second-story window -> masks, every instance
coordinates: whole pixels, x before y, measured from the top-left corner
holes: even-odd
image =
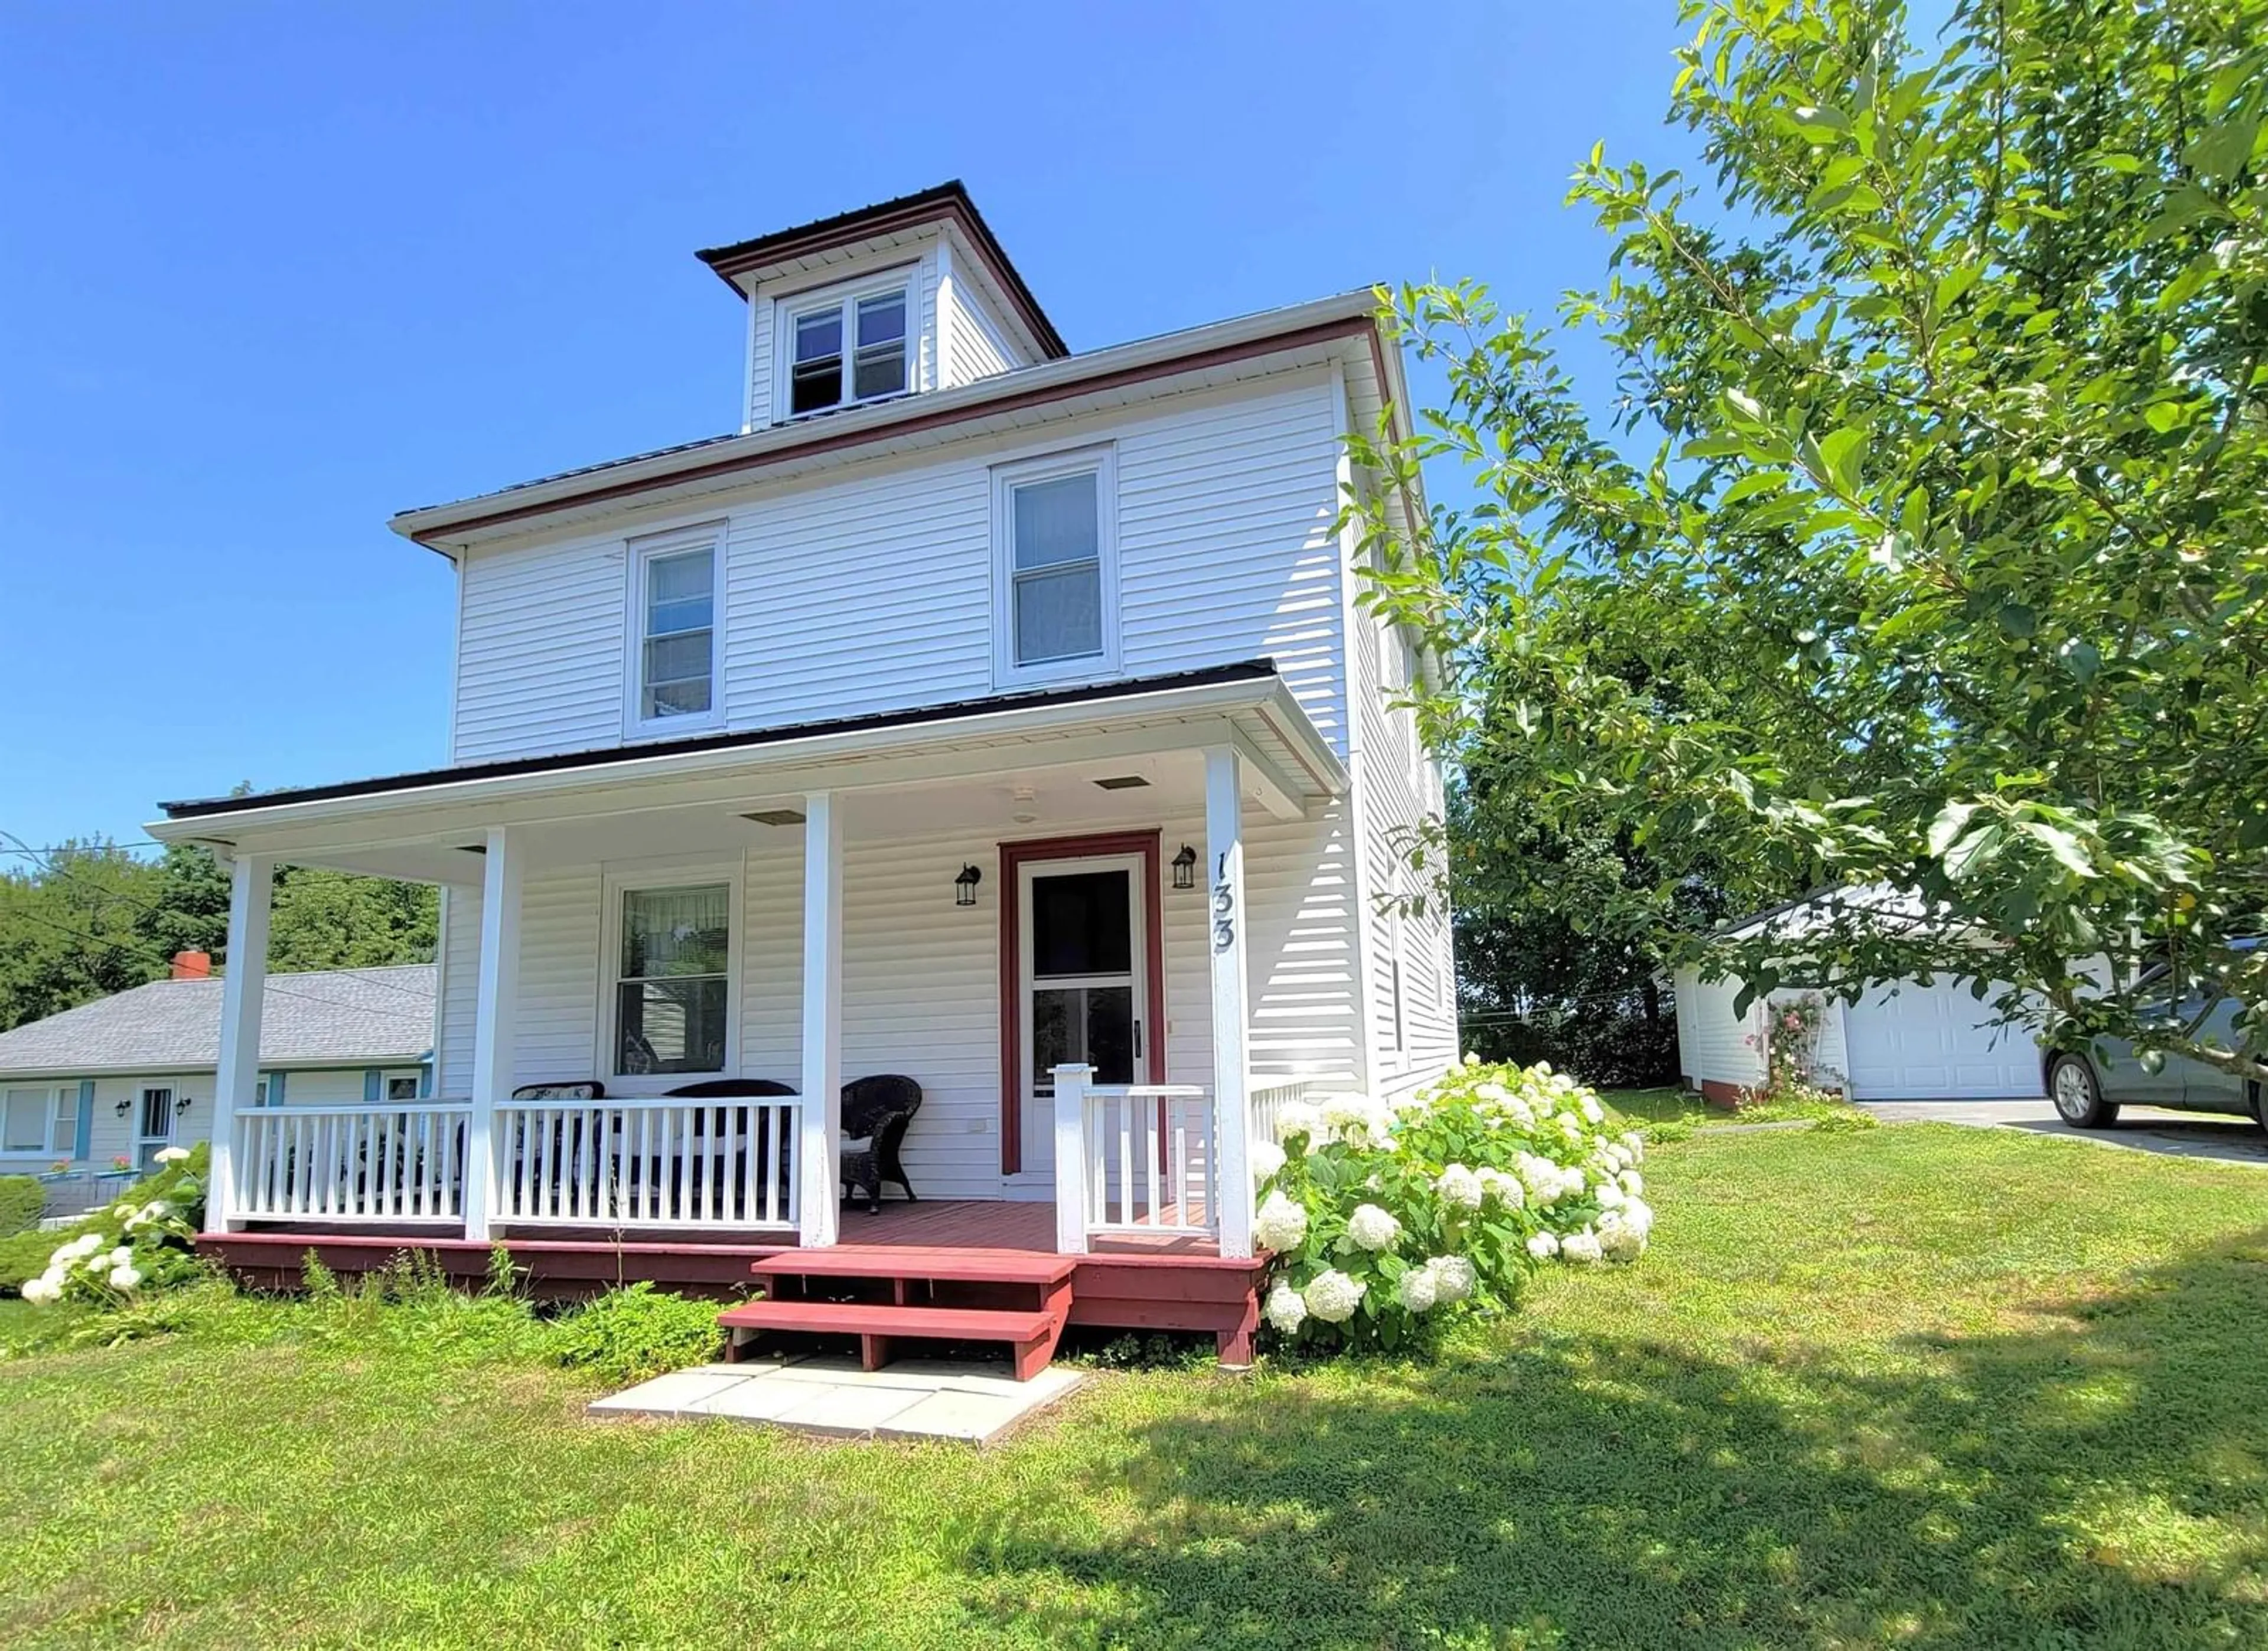
[[[1004,679],[1078,674],[1112,667],[1116,655],[1112,455],[1105,449],[1003,466],[996,472],[996,657]]]
[[[635,634],[632,718],[640,725],[712,720],[717,708],[716,664],[717,580],[721,537],[713,527],[634,544],[633,620]]]
[[[909,387],[907,288],[900,286],[797,306],[787,312],[791,364],[787,411],[791,416],[902,393]]]

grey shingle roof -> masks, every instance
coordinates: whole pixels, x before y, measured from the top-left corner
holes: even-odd
[[[431,964],[368,969],[270,974],[263,998],[261,1057],[263,1067],[374,1064],[422,1059],[432,1046],[437,969]],[[209,1068],[217,1064],[223,980],[211,979],[154,982],[0,1033],[0,1075]]]

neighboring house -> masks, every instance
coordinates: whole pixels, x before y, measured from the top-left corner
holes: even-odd
[[[1857,1100],[1948,1098],[2030,1098],[2043,1094],[2041,1050],[2023,1026],[1995,1024],[2004,984],[1987,979],[1983,999],[1976,995],[1974,977],[1874,982],[1854,1004],[1792,988],[1751,1002],[1745,1016],[1735,1011],[1744,982],[1735,977],[1705,984],[1690,966],[1674,976],[1681,1068],[1688,1084],[1722,1104],[1765,1080],[1768,1017],[1774,1007],[1808,994],[1823,1000],[1813,1061],[1822,1083]],[[1816,896],[1734,923],[1727,932],[1741,938],[1768,933],[1785,935],[1794,948],[1819,914],[1823,896]]]
[[[0,1033],[0,1172],[31,1173],[62,1166],[102,1170],[122,1158],[145,1168],[158,1149],[206,1140],[212,1118],[224,987],[203,953],[185,952],[175,958],[173,975]],[[253,1105],[262,1107],[415,1100],[429,1092],[435,1016],[435,967],[423,965],[278,974],[267,977]]]
[[[1054,1249],[1103,1247],[1119,1229],[1233,1259],[1250,1254],[1252,1119],[1300,1084],[1399,1095],[1443,1071],[1456,1047],[1449,931],[1438,901],[1409,916],[1394,833],[1440,806],[1442,778],[1394,697],[1426,668],[1410,638],[1358,605],[1357,539],[1336,524],[1350,471],[1343,435],[1400,413],[1401,358],[1366,290],[1091,352],[1070,352],[958,184],[700,254],[747,310],[736,432],[397,516],[394,530],[452,563],[458,592],[449,766],[416,774],[166,805],[160,839],[210,843],[235,863],[232,956],[255,955],[274,865],[306,862],[440,884],[445,912],[437,1102],[409,1130],[423,1222],[466,1244],[605,1229],[824,1246],[838,1242],[839,1086],[867,1074],[910,1076],[924,1092],[902,1152],[921,1198],[981,1202]],[[248,1123],[223,1133],[233,1165],[211,1220],[239,1257],[277,1219],[285,1147]],[[690,1106],[671,1089],[739,1077],[793,1091],[769,1105]],[[246,994],[223,1109],[250,1112],[257,994]],[[340,1220],[400,1226],[406,1206],[357,1190]],[[599,1082],[605,1103],[512,1098],[521,1086]]]

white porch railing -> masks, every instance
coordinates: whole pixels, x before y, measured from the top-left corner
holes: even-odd
[[[801,1211],[795,1165],[803,1108],[800,1097],[703,1100],[673,1098],[498,1103],[493,1121],[494,1190],[490,1220],[499,1222],[712,1229],[795,1229]]]
[[[472,1110],[469,1102],[444,1100],[410,1104],[262,1108],[236,1114],[232,1213],[244,1220],[305,1217],[342,1221],[453,1223],[462,1221],[466,1134]]]
[[[1129,1233],[1210,1234],[1219,1226],[1212,1180],[1215,1160],[1212,1103],[1205,1090],[1192,1086],[1089,1086],[1085,1098],[1087,1166],[1087,1231],[1091,1234]]]
[[[1253,1084],[1248,1094],[1250,1139],[1272,1142],[1278,1140],[1278,1125],[1283,1108],[1291,1104],[1308,1101],[1314,1090],[1314,1080],[1305,1078],[1270,1080]]]

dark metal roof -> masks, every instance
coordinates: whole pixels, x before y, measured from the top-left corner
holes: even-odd
[[[953,180],[926,189],[733,244],[700,251],[696,255],[739,291],[735,275],[766,264],[782,262],[873,235],[935,219],[951,218],[960,224],[1047,356],[1058,357],[1071,353],[976,207],[961,180]]]
[[[1108,701],[1167,689],[1203,687],[1270,679],[1277,674],[1272,660],[1258,659],[1225,665],[1072,687],[1003,693],[858,716],[814,721],[766,729],[704,735],[438,768],[326,784],[158,804],[170,819],[211,818],[284,805],[411,791],[432,786],[519,776],[575,768],[602,767],[663,757],[747,749],[820,737],[934,723],[998,711]]]

